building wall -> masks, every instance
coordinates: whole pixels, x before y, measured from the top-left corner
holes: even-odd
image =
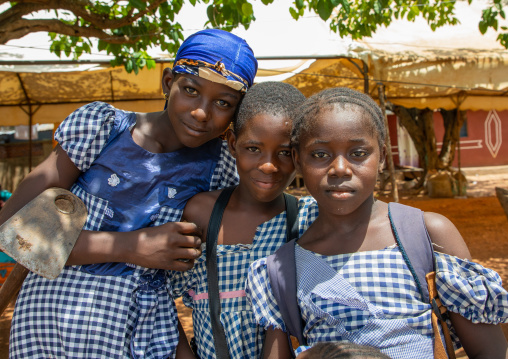
[[[468,111],[466,128],[468,134],[460,139],[460,167],[472,167],[495,166],[508,165],[508,111]],[[399,151],[404,151],[403,146],[399,146],[397,135],[398,129],[396,115],[390,115],[388,118],[390,135],[395,164],[400,165]],[[434,112],[434,122],[438,151],[440,151],[444,132],[444,126],[440,112]],[[454,167],[459,167],[458,156],[458,147],[453,164]],[[401,152],[401,157],[406,154]]]
[[[13,192],[22,179],[29,173],[29,146],[27,142],[18,143],[0,144],[0,183],[3,189]],[[34,141],[32,144],[32,169],[44,160],[49,155],[53,148],[52,140],[45,140],[41,141]]]

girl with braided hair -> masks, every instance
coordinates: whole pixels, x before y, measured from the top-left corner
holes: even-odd
[[[306,187],[317,203],[320,214],[296,242],[292,241],[280,249],[293,245],[296,280],[297,306],[301,312],[303,337],[307,343],[296,348],[296,355],[319,342],[349,342],[373,347],[392,358],[435,358],[434,340],[444,329],[433,329],[431,303],[423,299],[420,283],[405,255],[420,242],[413,240],[401,245],[400,237],[392,226],[390,209],[397,207],[408,237],[413,238],[423,231],[430,252],[434,257],[435,282],[440,301],[447,308],[452,326],[452,350],[463,346],[469,358],[508,358],[508,344],[498,323],[508,322],[508,292],[503,288],[499,274],[470,261],[471,255],[456,227],[441,214],[425,213],[408,206],[389,204],[375,199],[374,192],[378,173],[384,165],[386,149],[384,119],[381,109],[369,96],[347,88],[331,88],[323,91],[307,99],[293,120],[292,139],[292,152],[296,168],[302,175]],[[249,270],[246,292],[250,300],[258,323],[267,330],[265,345],[265,358],[289,358],[291,353],[286,332],[291,323],[285,323],[275,296],[268,272],[266,258],[253,263]],[[419,226],[407,226],[407,218],[418,211]]]

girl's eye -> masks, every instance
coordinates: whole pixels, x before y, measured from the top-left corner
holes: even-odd
[[[318,151],[313,153],[312,152],[312,157],[319,158],[323,158],[328,157],[328,154],[324,152]]]
[[[283,150],[278,153],[283,156],[287,156],[290,157],[291,155],[291,151],[287,150]]]
[[[195,88],[189,87],[184,87],[184,90],[189,94],[193,95],[197,94],[197,90]]]
[[[247,151],[252,152],[259,152],[259,149],[256,147],[247,147]]]
[[[221,107],[227,108],[231,107],[231,104],[229,102],[222,100],[217,100],[216,103]]]
[[[364,157],[368,155],[368,152],[364,150],[356,150],[351,153],[352,158],[353,157]]]

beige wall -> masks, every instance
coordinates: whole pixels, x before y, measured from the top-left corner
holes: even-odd
[[[28,143],[17,143],[13,144],[0,144],[0,183],[3,189],[13,192],[25,175],[29,173],[29,159],[28,154],[29,148]],[[49,155],[52,150],[53,145],[51,140],[47,140],[43,141],[34,141],[32,145],[32,169],[44,160]]]

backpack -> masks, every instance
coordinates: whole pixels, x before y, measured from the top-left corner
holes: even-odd
[[[223,214],[232,193],[237,186],[225,188],[220,194],[213,208],[210,218],[208,226],[206,242],[206,263],[208,282],[209,306],[216,357],[219,359],[226,359],[230,357],[225,332],[220,320],[220,297],[218,280],[217,259],[216,251],[217,247],[217,241]],[[297,219],[298,211],[298,202],[297,198],[291,195],[284,193],[285,204],[286,208],[286,219],[287,223],[286,240],[298,237],[298,223]]]
[[[455,358],[453,347],[446,321],[446,309],[441,303],[438,297],[435,282],[435,264],[434,253],[431,240],[424,222],[423,211],[413,207],[391,202],[388,208],[389,219],[397,243],[405,261],[414,278],[423,301],[432,305],[432,324],[435,335],[434,346],[435,358]],[[297,291],[295,253],[295,238],[280,248],[273,254],[267,257],[267,271],[271,287],[287,330],[289,341],[291,345],[290,335],[295,337],[301,345],[308,345],[303,333],[304,326],[297,300]],[[441,323],[446,342],[448,356],[446,353],[438,327],[438,318]],[[427,281],[427,286],[423,284]]]

